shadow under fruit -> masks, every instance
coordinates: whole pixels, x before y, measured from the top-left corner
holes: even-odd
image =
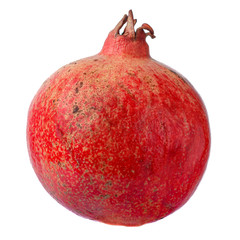
[[[191,84],[181,75],[167,66],[158,62],[150,57],[148,45],[145,40],[146,36],[154,37],[154,31],[148,24],[144,24],[135,31],[134,26],[136,22],[130,10],[109,34],[100,53],[94,56],[79,60],[62,67],[45,81],[35,96],[29,108],[27,128],[27,141],[31,162],[37,176],[44,187],[59,203],[80,216],[110,224],[130,226],[137,226],[158,220],[165,217],[179,208],[190,198],[200,181],[205,170],[209,154],[210,142],[210,134],[207,113],[201,98]],[[126,28],[122,34],[118,33],[126,22]]]

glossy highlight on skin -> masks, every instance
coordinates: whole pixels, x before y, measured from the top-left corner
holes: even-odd
[[[97,55],[76,61],[62,67],[45,81],[35,96],[29,108],[27,128],[27,139],[30,159],[37,176],[44,187],[58,202],[71,211],[83,217],[114,225],[137,226],[155,221],[165,217],[181,207],[191,196],[200,182],[206,167],[210,148],[210,133],[207,113],[202,100],[194,88],[181,74],[150,57],[148,46],[145,40],[147,34],[154,38],[154,33],[150,26],[146,24],[135,32],[131,31],[135,23],[130,10],[129,17],[125,15],[115,29],[109,33],[101,52]],[[123,34],[119,35],[119,28],[126,22],[133,25],[127,28]]]

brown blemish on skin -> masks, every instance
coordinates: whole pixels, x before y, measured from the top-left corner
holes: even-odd
[[[105,185],[110,186],[112,185],[112,181],[107,181]]]
[[[59,167],[64,168],[62,169],[66,169],[65,163],[63,162],[58,161],[58,163],[57,163]]]
[[[133,72],[127,72],[128,75],[132,76],[136,76],[137,75]]]
[[[73,108],[73,113],[77,113],[79,110],[79,108],[76,104]]]
[[[78,93],[79,92],[79,88],[82,88],[83,84],[83,82],[77,82],[76,85],[78,85],[75,89],[75,93]]]
[[[104,194],[106,195],[101,194],[100,197],[101,198],[106,199],[110,198],[110,195],[108,194]]]

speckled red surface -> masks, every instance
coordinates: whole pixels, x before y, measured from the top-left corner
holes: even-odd
[[[101,221],[106,223],[135,226],[163,218],[183,205],[189,198],[197,187],[206,167],[210,144],[210,135],[207,114],[202,101],[197,93],[185,78],[166,66],[150,58],[147,45],[144,41],[140,56],[128,54],[121,49],[116,53],[115,47],[111,50],[107,39],[105,46],[100,54],[71,63],[61,68],[48,79],[44,83],[35,96],[29,109],[27,132],[27,138],[30,157],[34,169],[43,186],[57,201],[70,210],[84,217]],[[110,33],[109,38],[113,37]]]

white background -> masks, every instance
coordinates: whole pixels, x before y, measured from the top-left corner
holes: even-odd
[[[0,3],[0,124],[0,222],[0,240],[15,239],[59,239],[117,239],[187,239],[240,239],[239,221],[240,207],[240,158],[239,154],[240,144],[240,84],[240,7],[237,0],[218,1],[210,0],[195,1],[191,0],[141,1],[122,0],[54,1],[8,0]],[[172,67],[188,78],[203,98],[209,114],[212,138],[211,153],[207,170],[202,181],[194,195],[180,210],[160,221],[139,227],[131,227],[111,226],[81,218],[66,210],[48,195],[39,182],[32,169],[27,152],[25,132],[28,107],[34,95],[45,79],[63,65],[78,59],[93,55],[99,52],[108,33],[129,9],[133,9],[134,15],[138,20],[137,27],[145,22],[150,24],[155,30],[156,39],[148,39],[151,55],[155,59]]]

